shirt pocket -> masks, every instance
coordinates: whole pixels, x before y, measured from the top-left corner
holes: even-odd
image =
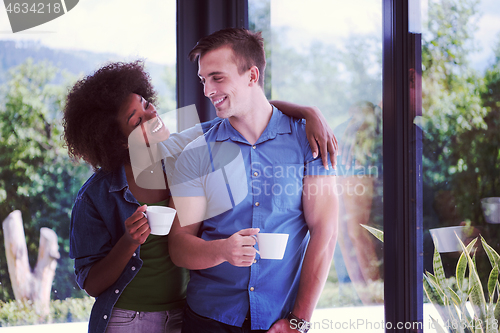
[[[271,189],[272,195],[273,205],[278,208],[283,209],[300,209],[302,204],[302,192],[304,172],[304,164],[279,164],[277,165],[273,165],[273,185]]]

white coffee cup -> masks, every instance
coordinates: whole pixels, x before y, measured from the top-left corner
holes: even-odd
[[[256,253],[259,253],[261,259],[275,259],[280,260],[283,258],[286,248],[288,238],[289,234],[277,233],[257,233],[256,238],[259,249]]]
[[[146,215],[151,230],[151,234],[156,235],[162,236],[168,234],[170,230],[176,213],[175,209],[169,207],[159,206],[148,206],[146,210]]]

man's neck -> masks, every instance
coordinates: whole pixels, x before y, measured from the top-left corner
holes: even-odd
[[[252,103],[251,110],[249,110],[244,115],[236,117],[230,117],[229,121],[234,128],[251,144],[253,145],[263,133],[271,118],[272,114],[272,106],[262,92],[262,94],[258,93],[256,98],[252,99]]]

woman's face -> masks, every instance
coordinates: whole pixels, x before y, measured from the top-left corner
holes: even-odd
[[[141,146],[154,144],[168,139],[170,133],[168,129],[164,124],[158,115],[154,106],[147,101],[141,96],[134,93],[131,93],[123,105],[118,114],[118,120],[121,131],[128,139],[129,145],[134,145]]]

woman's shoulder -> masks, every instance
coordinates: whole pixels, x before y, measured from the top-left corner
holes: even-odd
[[[91,197],[96,193],[102,193],[103,188],[108,187],[108,189],[111,184],[112,179],[113,175],[113,172],[108,171],[101,169],[97,169],[92,176],[90,176],[80,189],[77,195],[77,200],[80,200],[86,197]]]

